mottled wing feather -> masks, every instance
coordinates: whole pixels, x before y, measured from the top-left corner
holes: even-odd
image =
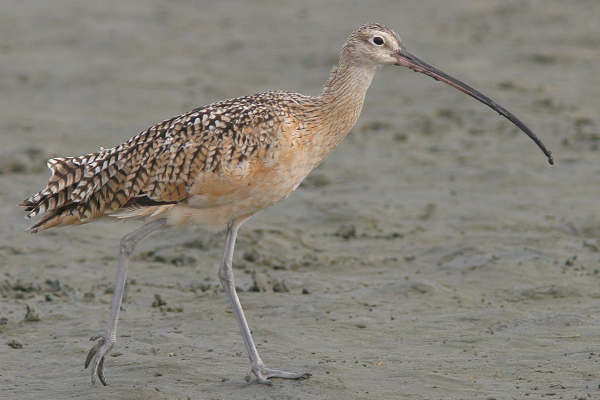
[[[199,174],[210,173],[218,174],[254,157],[263,157],[269,147],[277,145],[277,127],[293,113],[288,109],[310,97],[287,92],[267,92],[212,104],[164,121],[141,133],[121,145],[79,157],[59,157],[47,161],[51,172],[46,188],[20,204],[28,212],[27,219],[48,211],[44,217],[30,228],[33,232],[54,226],[81,223],[119,211],[131,210],[149,207],[156,211],[153,207],[185,201],[188,196],[187,191]]]

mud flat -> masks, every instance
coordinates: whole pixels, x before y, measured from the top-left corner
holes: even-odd
[[[7,399],[429,399],[598,398],[600,290],[600,153],[600,101],[600,4],[596,1],[460,1],[229,2],[207,5],[198,2],[78,1],[59,0],[51,2],[12,2],[0,6],[0,273],[0,397]],[[234,261],[240,296],[263,359],[270,365],[314,374],[305,381],[276,381],[269,387],[245,382],[248,365],[242,340],[216,275],[224,235],[208,235],[193,229],[167,230],[140,243],[130,268],[117,345],[107,366],[108,387],[92,386],[83,365],[91,336],[103,330],[109,309],[120,237],[139,225],[104,222],[30,235],[23,232],[29,225],[15,204],[42,188],[49,174],[44,161],[55,156],[80,155],[118,144],[160,120],[214,101],[276,88],[317,95],[349,32],[364,22],[382,22],[398,30],[410,52],[473,85],[513,111],[540,136],[556,156],[553,168],[531,141],[508,122],[461,93],[421,75],[399,68],[385,68],[375,77],[357,127],[289,199],[256,215],[242,227]]]

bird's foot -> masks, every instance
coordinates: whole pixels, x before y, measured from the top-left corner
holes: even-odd
[[[104,362],[109,353],[115,345],[115,339],[111,340],[107,338],[108,334],[104,332],[94,336],[89,340],[93,341],[98,340],[90,350],[86,358],[84,366],[86,370],[91,363],[91,380],[94,385],[97,376],[103,385],[108,386],[104,376]]]
[[[262,363],[259,365],[253,365],[251,371],[257,378],[257,383],[271,385],[270,378],[277,378],[298,380],[299,379],[307,379],[312,375],[309,373],[296,373],[288,372],[266,368]],[[250,372],[246,377],[246,381],[250,382]]]

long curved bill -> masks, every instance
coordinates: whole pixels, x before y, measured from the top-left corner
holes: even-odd
[[[468,85],[425,62],[410,53],[402,46],[399,51],[395,54],[397,60],[395,64],[409,68],[417,72],[422,73],[447,84],[463,92],[488,106],[506,118],[518,127],[532,139],[547,157],[550,164],[554,164],[552,153],[546,147],[542,141],[520,120],[516,116],[494,101],[480,92]]]

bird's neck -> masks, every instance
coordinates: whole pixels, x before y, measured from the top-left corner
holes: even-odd
[[[320,124],[323,128],[321,145],[326,152],[323,158],[348,134],[356,122],[362,109],[367,90],[378,67],[374,66],[358,66],[341,62],[339,67],[334,67],[321,95],[315,98],[317,104],[320,109]]]
[[[365,66],[343,65],[339,67],[334,67],[321,95],[319,97],[326,109],[338,111],[340,117],[349,118],[352,123],[348,129],[355,123],[362,109],[366,93],[370,85],[374,75],[378,67],[374,66]]]

